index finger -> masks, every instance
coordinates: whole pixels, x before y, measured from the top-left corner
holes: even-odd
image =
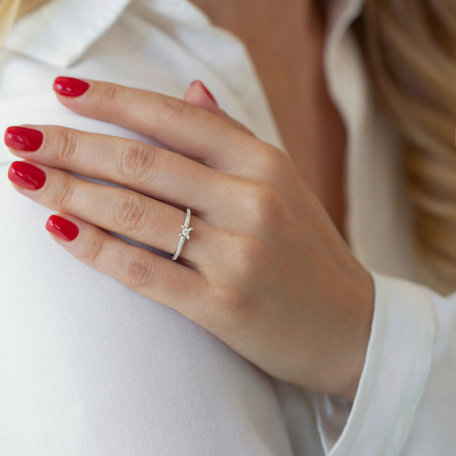
[[[111,122],[151,137],[192,158],[198,159],[215,168],[229,170],[245,158],[246,149],[253,138],[249,135],[213,113],[174,97],[155,92],[132,88],[116,84],[86,79],[82,80],[65,77],[57,77],[53,86],[59,100],[65,106],[85,116]]]

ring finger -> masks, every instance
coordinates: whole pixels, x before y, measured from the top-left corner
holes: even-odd
[[[171,253],[175,252],[179,239],[179,234],[185,219],[185,212],[175,207],[128,189],[94,183],[74,176],[64,171],[24,161],[16,161],[10,165],[8,176],[18,191],[37,202],[53,210],[65,212],[105,229],[121,234],[146,245]],[[207,265],[210,261],[209,254],[212,249],[207,247],[217,240],[217,229],[195,214],[192,214],[190,225],[193,229],[190,234],[192,242],[186,242],[180,256],[196,265]]]

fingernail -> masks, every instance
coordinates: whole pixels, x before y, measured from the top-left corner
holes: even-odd
[[[43,139],[43,132],[29,128],[12,126],[7,128],[4,135],[4,141],[7,146],[13,149],[21,151],[35,151],[41,146]]]
[[[57,237],[66,241],[70,241],[75,239],[78,235],[80,229],[74,223],[60,216],[56,215],[51,215],[48,219],[46,223],[46,228],[49,232]]]
[[[218,104],[214,97],[207,87],[206,87],[202,81],[198,80],[193,80],[190,85],[199,84],[210,98],[218,107]]]
[[[90,86],[87,82],[77,79],[68,77],[58,76],[54,81],[53,85],[53,89],[59,94],[71,97],[77,97],[81,95],[87,91]]]
[[[21,161],[14,161],[10,166],[8,172],[8,178],[14,183],[20,186],[30,190],[36,190],[40,188],[44,185],[46,178],[45,172],[31,164],[27,162]]]

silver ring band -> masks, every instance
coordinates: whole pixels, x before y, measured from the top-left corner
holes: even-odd
[[[193,227],[189,227],[191,212],[189,208],[187,208],[186,216],[185,220],[184,225],[181,225],[182,231],[179,235],[179,243],[175,253],[173,257],[172,258],[173,261],[177,260],[183,248],[186,239],[189,240],[190,238],[189,234],[193,229]]]

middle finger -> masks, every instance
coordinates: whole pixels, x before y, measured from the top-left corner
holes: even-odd
[[[202,216],[207,216],[219,208],[225,206],[226,195],[232,194],[231,189],[236,178],[176,153],[138,141],[106,135],[90,133],[57,126],[40,126],[9,127],[5,134],[5,143],[15,155],[53,167],[73,171],[77,173],[117,183],[131,188],[146,195],[184,207],[190,207]]]

